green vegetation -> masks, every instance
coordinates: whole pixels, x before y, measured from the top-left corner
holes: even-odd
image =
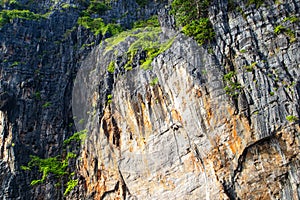
[[[288,16],[290,17],[285,17],[283,20],[283,22],[290,21],[291,23],[295,23],[299,21],[299,18],[295,16]]]
[[[47,158],[43,159],[36,156],[30,156],[31,160],[29,162],[27,166],[21,166],[22,171],[23,170],[31,170],[38,167],[38,171],[42,173],[42,178],[40,179],[32,180],[31,183],[32,186],[38,184],[44,183],[44,182],[47,178],[49,174],[53,174],[59,179],[65,176],[74,176],[74,173],[72,173],[68,172],[69,160],[77,157],[77,155],[71,152],[69,152],[65,158],[66,159],[61,159],[59,156]],[[67,187],[64,193],[64,195],[66,195],[78,184],[78,180],[69,180],[68,184],[67,182]],[[62,184],[59,182],[54,185],[58,186]]]
[[[274,33],[277,35],[284,32],[286,28],[282,25],[279,25],[274,28]]]
[[[290,29],[285,27],[286,26],[280,25],[276,26],[274,29],[274,33],[277,35],[282,33],[286,34],[289,38],[289,40],[291,43],[296,41],[296,39],[295,32]]]
[[[84,119],[80,119],[78,122],[78,124],[82,124],[86,121]]]
[[[226,93],[226,94],[230,95],[230,96],[235,98],[237,97],[239,93],[242,88],[241,84],[236,81],[236,73],[232,71],[230,71],[230,72],[226,74],[223,77],[224,82],[225,80],[226,85],[224,89]]]
[[[69,160],[71,159],[75,159],[78,155],[69,151],[66,156],[65,155],[63,160],[60,156],[51,157],[43,159],[39,157],[35,156],[30,156],[31,160],[28,162],[27,166],[21,166],[22,171],[23,170],[32,170],[37,168],[40,173],[41,171],[42,175],[41,179],[36,179],[31,181],[31,185],[34,185],[44,183],[47,178],[49,174],[52,174],[61,181],[57,183],[56,182],[55,186],[58,187],[60,186],[62,181],[66,179],[68,176],[69,180],[65,189],[64,193],[65,197],[78,183],[78,180],[74,180],[70,179],[76,174],[73,171],[71,174],[69,167]],[[76,142],[85,140],[86,136],[87,130],[83,130],[73,134],[70,138],[64,141],[64,145],[70,144],[73,140],[74,141]]]
[[[160,37],[161,31],[160,27],[157,27],[159,21],[155,22],[158,18],[154,17],[144,22],[139,22],[135,25],[138,27],[148,26],[144,28],[135,28],[131,30],[122,32],[114,37],[106,39],[107,45],[106,52],[111,50],[118,44],[126,40],[126,38],[132,37],[136,39],[130,46],[127,55],[128,60],[124,68],[126,71],[133,69],[133,61],[136,54],[140,51],[144,51],[146,55],[145,59],[139,61],[139,65],[140,65],[142,69],[146,70],[151,69],[151,64],[154,58],[168,49],[173,44],[174,38],[166,41],[162,43],[160,41]]]
[[[122,27],[118,24],[111,23],[107,24],[103,21],[103,19],[99,17],[97,18],[91,17],[95,14],[103,14],[106,10],[111,9],[105,1],[93,0],[92,0],[88,6],[88,8],[81,13],[81,17],[78,18],[77,23],[82,26],[88,29],[96,35],[101,34],[103,35],[108,34],[114,35],[121,32],[122,31]]]
[[[31,159],[27,166],[21,166],[22,171],[23,170],[30,170],[35,167],[38,167],[39,171],[43,174],[41,179],[33,180],[31,181],[31,185],[35,185],[41,183],[43,183],[49,174],[50,172],[58,177],[60,177],[67,174],[66,168],[68,167],[68,162],[70,158],[75,158],[77,154],[72,153],[68,153],[66,159],[62,160],[60,160],[58,156],[44,159],[40,158],[36,156],[30,156]]]
[[[38,100],[41,100],[41,93],[39,91],[34,93],[34,97]]]
[[[110,95],[107,95],[107,102],[109,105],[112,101],[112,96],[113,98],[112,94],[108,94]]]
[[[240,53],[246,53],[248,51],[244,49],[242,49],[241,48]]]
[[[9,23],[14,19],[19,18],[17,19],[34,20],[38,20],[44,18],[46,18],[46,15],[36,14],[28,10],[4,10],[0,11],[0,27],[4,26],[5,24]]]
[[[92,0],[89,5],[87,9],[88,10],[83,11],[89,14],[95,14],[93,13],[100,14],[101,14],[110,9],[112,8],[109,6],[104,2],[102,2],[98,0]]]
[[[72,141],[79,142],[83,142],[86,138],[87,134],[87,130],[85,128],[84,130],[77,132],[76,132],[69,138],[65,140],[64,140],[63,144],[66,145],[70,144]]]
[[[182,26],[182,32],[188,36],[193,38],[201,45],[210,41],[214,38],[215,34],[211,23],[208,17],[208,7],[211,1],[207,0],[174,0],[172,3],[172,8],[171,13],[175,16],[176,22],[178,26]]]
[[[150,85],[153,86],[157,85],[159,80],[158,79],[156,76],[155,78],[154,78],[150,81]]]
[[[199,45],[202,45],[207,42],[213,39],[215,35],[214,31],[210,22],[208,18],[200,18],[202,19],[192,21],[187,25],[183,27],[182,32],[186,35],[190,37],[192,37],[197,41]]]
[[[52,105],[51,102],[45,102],[47,103],[43,104],[42,108],[43,106],[43,108],[47,108],[51,106]]]
[[[85,28],[90,30],[96,35],[100,34],[104,35],[108,33],[112,35],[114,35],[121,32],[122,31],[122,27],[120,25],[116,24],[105,24],[102,18],[92,18],[89,16],[82,16],[84,17],[79,17],[77,23]]]
[[[107,69],[108,72],[110,73],[114,73],[115,69],[115,62],[113,61],[111,61],[108,66]]]
[[[64,193],[64,197],[65,196],[71,191],[75,188],[74,187],[78,185],[78,180],[69,180],[67,183],[67,187]]]
[[[136,22],[134,22],[133,27],[134,28],[138,28],[153,27],[160,27],[159,20],[158,22],[158,17],[159,16],[155,15],[151,17],[147,20],[140,20]]]
[[[9,66],[11,68],[17,67],[16,66],[20,65],[21,62],[15,61],[16,62],[12,62],[14,63]]]
[[[265,0],[247,0],[247,4],[245,5],[249,6],[253,4],[257,5],[256,6],[256,8],[258,8],[263,4]]]
[[[294,122],[299,120],[298,117],[292,115],[288,115],[287,117],[286,115],[286,120],[290,122]]]
[[[95,42],[92,42],[88,44],[83,44],[81,48],[82,49],[87,48],[85,47],[90,47],[95,45]]]
[[[296,41],[297,39],[296,40],[295,32],[290,29],[286,29],[285,33],[289,38],[289,42],[292,43]]]
[[[72,6],[68,3],[64,3],[60,6],[64,9],[68,9]]]
[[[21,3],[16,0],[1,0],[0,3],[0,5],[4,6],[5,5],[9,5],[7,6],[12,7],[16,9],[20,9],[25,7],[24,4]]]
[[[257,62],[254,62],[249,65],[245,65],[244,68],[245,68],[247,72],[252,72],[257,64]]]
[[[172,5],[171,3],[172,8],[171,13],[175,15],[176,23],[180,26],[184,26],[190,23],[194,20],[198,20],[202,18],[203,17],[207,17],[208,13],[208,9],[210,2],[209,0],[173,0]]]
[[[148,4],[149,0],[136,0],[136,2],[139,6],[143,7]]]

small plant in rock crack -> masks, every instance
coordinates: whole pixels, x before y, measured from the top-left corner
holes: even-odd
[[[42,108],[43,106],[43,108],[47,108],[51,106],[52,105],[51,102],[45,102],[47,103],[43,104]]]
[[[294,122],[299,120],[298,117],[292,115],[288,115],[287,117],[286,115],[286,120],[290,122]]]
[[[224,81],[226,85],[224,88],[224,89],[226,93],[227,94],[232,97],[236,98],[239,94],[239,93],[242,88],[241,84],[237,82],[235,77],[236,73],[234,71],[230,71],[230,72],[224,75],[223,78]]]
[[[112,94],[108,94],[110,95],[107,95],[107,102],[109,105],[112,101]]]
[[[78,185],[78,180],[69,180],[67,183],[67,187],[64,193],[64,197],[65,196],[71,191],[75,188],[74,187]]]
[[[154,78],[150,81],[150,85],[153,86],[157,85],[159,80],[158,79],[156,76],[155,78]]]
[[[65,140],[64,140],[63,144],[66,145],[70,144],[72,141],[81,142],[81,143],[84,142],[85,138],[86,140],[87,132],[89,132],[85,129],[74,133],[71,137]]]
[[[292,30],[282,25],[279,25],[274,28],[274,33],[277,35],[283,33],[289,37],[289,42],[292,43],[296,41],[297,39],[295,35],[295,32]]]
[[[67,170],[69,159],[78,157],[77,156],[77,155],[71,152],[69,152],[66,157],[66,158],[61,160],[59,156],[53,157],[51,157],[43,159],[37,156],[30,156],[31,160],[29,162],[27,166],[21,166],[22,171],[23,170],[32,170],[32,169],[37,167],[40,173],[41,172],[42,174],[42,178],[40,179],[32,180],[30,185],[34,185],[39,184],[44,182],[50,173],[55,175],[55,176],[59,178],[63,176],[68,174]]]
[[[56,188],[63,184],[63,180],[68,177],[69,177],[70,180],[67,183],[66,190],[65,188],[64,196],[65,196],[78,184],[78,180],[73,180],[71,179],[75,174],[74,172],[70,174],[69,165],[69,160],[77,157],[76,153],[68,152],[68,153],[63,160],[60,156],[45,158],[44,159],[37,156],[30,156],[31,159],[27,165],[28,166],[21,166],[21,169],[26,171],[29,170],[38,169],[38,171],[42,173],[42,175],[41,179],[36,179],[31,181],[31,185],[33,186],[39,184],[44,183],[46,179],[47,179],[49,174],[53,174],[60,181],[55,184]]]
[[[108,66],[107,69],[108,72],[113,74],[115,70],[115,62],[113,61],[111,61]]]
[[[294,16],[285,17],[283,20],[283,22],[290,21],[291,23],[295,23],[299,21],[299,18],[298,17],[293,15]]]
[[[286,28],[282,25],[279,25],[274,28],[274,33],[277,35],[284,32]]]
[[[244,68],[245,68],[247,72],[252,72],[257,64],[257,62],[254,62],[249,65],[245,65]]]

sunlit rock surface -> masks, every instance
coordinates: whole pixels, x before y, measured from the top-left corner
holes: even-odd
[[[68,35],[63,35],[75,25],[80,12],[76,9],[69,12],[55,12],[42,22],[16,21],[1,28],[0,33],[1,52],[0,113],[0,181],[2,185],[0,199],[63,199],[63,192],[66,186],[56,187],[57,179],[50,175],[44,184],[31,187],[30,182],[40,176],[39,171],[24,171],[19,168],[30,160],[29,155],[37,155],[44,158],[64,154],[63,142],[76,130],[87,129],[87,136],[80,149],[73,147],[80,155],[69,170],[74,172],[80,183],[65,197],[69,199],[286,199],[299,199],[300,194],[299,141],[299,104],[300,86],[299,21],[291,22],[286,17],[299,17],[300,0],[278,1],[266,1],[261,7],[248,6],[240,1],[234,8],[228,6],[227,1],[213,1],[208,13],[216,34],[215,40],[200,47],[192,38],[188,38],[175,29],[174,20],[168,14],[164,4],[158,1],[152,2],[141,11],[135,12],[140,7],[132,1],[119,0],[107,14],[106,19],[122,16],[128,9],[134,13],[119,20],[126,28],[141,16],[147,17],[158,13],[162,30],[145,28],[135,32],[130,32],[120,41],[96,37],[83,28],[76,28]],[[138,33],[150,34],[150,41],[168,46],[156,56],[146,70],[140,67],[146,59],[145,52],[139,49],[133,57],[127,52],[138,39]],[[231,71],[235,73],[231,80],[240,85],[240,89],[231,88],[234,95],[226,94],[225,88],[229,85],[224,76]],[[274,34],[274,30],[279,24],[294,32]],[[114,61],[114,70],[109,72],[107,67]],[[14,61],[18,61],[17,66],[13,66]]]

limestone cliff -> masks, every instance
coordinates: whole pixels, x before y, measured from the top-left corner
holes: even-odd
[[[110,1],[111,8],[100,15],[106,23],[117,21],[126,30],[114,36],[102,34],[96,36],[76,23],[86,5],[76,1],[43,2],[28,6],[25,1],[20,2],[36,13],[36,5],[40,5],[40,14],[50,13],[47,17],[39,20],[14,19],[1,27],[0,34],[1,47],[0,118],[0,179],[2,187],[0,194],[0,199],[223,199],[300,199],[299,126],[300,69],[299,40],[299,0],[252,2],[256,3],[214,0],[208,8],[208,15],[215,33],[214,40],[201,46],[193,39],[182,34],[175,26],[174,18],[168,14],[169,4],[163,1],[118,1]],[[57,177],[50,172],[41,184],[31,185],[33,179],[40,179],[42,174],[37,167],[28,170],[24,170],[33,155],[43,158],[55,157],[65,159],[70,151],[78,156],[68,160],[67,175]],[[133,29],[131,23],[140,19],[145,19],[157,14],[161,27],[151,25]],[[76,131],[86,131],[86,138],[80,144],[70,140]],[[73,189],[66,193],[70,179],[78,181]],[[0,9],[14,9],[15,4],[5,5]]]

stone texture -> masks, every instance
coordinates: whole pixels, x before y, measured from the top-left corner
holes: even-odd
[[[111,53],[118,49],[125,53],[133,40],[129,38],[109,52],[105,52],[105,43],[93,52],[87,62],[94,63],[93,73],[89,74],[90,85],[97,84],[90,94],[97,92],[98,102],[105,107],[95,108],[100,120],[88,120],[89,137],[82,149],[82,159],[78,165],[80,174],[83,178],[79,191],[85,191],[88,199],[256,199],[298,199],[299,169],[299,122],[288,122],[285,116],[292,115],[299,116],[299,94],[297,89],[299,80],[299,60],[296,52],[299,46],[299,41],[289,42],[290,38],[285,34],[275,35],[273,30],[287,15],[283,14],[298,15],[299,2],[287,2],[277,6],[270,3],[259,8],[249,7],[241,4],[244,15],[236,11],[228,12],[226,1],[215,2],[210,11],[210,16],[216,32],[216,40],[207,46],[200,47],[190,38],[177,34],[171,48],[156,57],[152,64],[154,70],[144,71],[139,68],[138,61],[134,70],[123,72],[124,62],[117,62],[114,74],[107,72],[106,68],[111,60],[123,60]],[[223,77],[229,70],[236,70],[236,80],[243,86],[237,98],[232,98],[225,93]],[[173,37],[176,31],[169,29],[173,26],[160,16],[164,25],[162,38]],[[298,23],[285,25],[298,34],[299,28]],[[108,93],[113,95],[112,102],[106,105]],[[154,77],[158,77],[158,85],[150,84]],[[255,62],[251,71],[245,69]]]
[[[67,180],[62,180],[64,184],[60,188],[54,185],[59,181],[53,176],[49,176],[46,183],[32,187],[30,184],[32,180],[41,178],[41,173],[36,170],[26,171],[20,169],[21,165],[26,165],[30,159],[29,155],[35,155],[44,158],[65,154],[63,147],[63,141],[72,135],[76,130],[72,112],[72,92],[73,82],[82,61],[94,46],[98,45],[102,39],[101,35],[95,36],[89,31],[77,25],[77,20],[82,10],[87,8],[77,1],[18,1],[19,5],[9,5],[0,6],[0,10],[5,9],[28,9],[37,13],[50,13],[48,18],[37,21],[15,19],[0,28],[0,75],[1,79],[0,84],[0,164],[0,180],[1,186],[0,199],[62,199]],[[160,3],[152,3],[142,8],[138,7],[135,1],[120,1],[114,1],[114,8],[105,16],[98,16],[105,18],[105,22],[110,22],[113,18],[124,15],[120,21],[121,25],[125,27],[130,27],[131,23],[139,19],[144,19],[155,13],[158,8],[164,5]],[[62,9],[64,2],[71,5],[69,9]],[[75,171],[75,164],[68,170]],[[123,15],[125,11],[135,14]],[[74,147],[70,147],[69,151],[77,149]],[[141,10],[138,14],[135,9]]]
[[[94,37],[86,30],[77,27],[71,32],[67,31],[74,27],[80,11],[75,9],[68,12],[60,12],[59,3],[54,5],[59,9],[52,13],[48,19],[41,22],[16,20],[0,29],[1,52],[0,113],[0,167],[1,199],[63,199],[64,186],[55,188],[55,178],[49,176],[45,184],[32,187],[30,181],[40,175],[37,171],[25,172],[19,168],[29,161],[29,155],[47,157],[61,154],[63,140],[70,136],[75,128],[88,130],[87,140],[81,146],[79,158],[71,169],[75,171],[80,184],[65,198],[70,199],[299,199],[299,131],[299,120],[292,122],[285,120],[288,115],[299,117],[300,74],[299,39],[299,23],[283,22],[284,17],[294,15],[299,18],[300,0],[290,0],[278,3],[268,1],[260,7],[246,6],[242,1],[235,5],[236,10],[228,9],[227,1],[214,1],[208,12],[216,33],[215,41],[201,47],[192,39],[181,34],[174,27],[174,19],[167,15],[163,2],[153,1],[140,12],[134,12],[139,8],[134,1],[114,1],[114,8],[103,18],[108,21],[129,11],[125,18],[118,21],[126,27],[139,18],[146,18],[158,11],[163,32],[155,40],[163,42],[174,37],[172,46],[153,60],[151,70],[142,70],[138,64],[145,56],[143,51],[139,51],[133,60],[133,70],[126,71],[124,67],[128,60],[127,49],[137,38],[131,36],[112,48],[105,40],[99,45],[101,37]],[[223,76],[231,70],[236,72],[236,80],[242,87],[236,99],[225,93]],[[274,34],[274,28],[280,23],[295,32],[295,42],[286,33]],[[115,64],[115,73],[109,73],[106,68],[112,60]],[[47,11],[52,4],[44,0],[39,6]],[[93,42],[95,46],[79,48]],[[112,95],[112,101],[108,102],[108,95]],[[51,101],[51,106],[42,106]],[[17,60],[19,65],[11,67]],[[247,69],[252,63],[253,70]],[[79,123],[80,119],[85,119],[84,123]],[[158,82],[153,84],[156,77]]]

